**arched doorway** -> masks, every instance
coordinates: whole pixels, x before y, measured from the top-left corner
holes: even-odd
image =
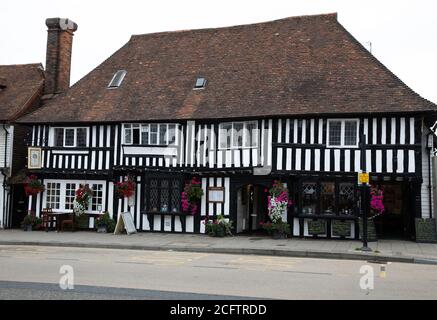
[[[260,222],[266,221],[268,216],[267,201],[268,192],[265,186],[258,184],[246,184],[237,189],[236,194],[236,233],[249,233],[249,234],[261,231]]]

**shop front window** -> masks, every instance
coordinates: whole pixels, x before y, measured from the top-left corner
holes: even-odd
[[[354,184],[352,183],[340,183],[339,186],[339,214],[352,214],[354,210]]]
[[[302,213],[305,214],[316,214],[318,196],[317,195],[317,184],[314,182],[304,182],[302,186]]]
[[[335,215],[352,215],[356,213],[356,207],[355,184],[352,182],[345,182],[339,179],[334,179],[331,181],[304,181],[301,185],[301,205],[299,213],[306,215],[306,214]]]
[[[157,178],[155,179],[150,179],[148,183],[148,189],[145,193],[145,206],[147,211],[150,212],[176,213],[180,211],[181,194],[182,190],[182,184],[180,179],[166,178]]]
[[[321,184],[321,195],[320,199],[321,203],[320,210],[322,214],[333,214],[335,211],[335,183],[333,182],[324,182],[322,183]]]

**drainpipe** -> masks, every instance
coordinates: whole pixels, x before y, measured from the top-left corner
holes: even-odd
[[[429,198],[429,205],[430,209],[429,218],[431,219],[433,215],[432,196],[432,188],[431,169],[431,153],[432,147],[428,146],[429,140],[429,136],[434,133],[433,132],[429,132],[427,135],[427,140],[426,140],[428,152],[428,163],[429,169],[428,180]]]
[[[7,182],[7,176],[4,171],[6,167],[7,159],[7,145],[8,137],[9,133],[5,126],[5,124],[2,125],[4,132],[5,130],[5,151],[4,162],[4,166],[1,170],[1,174],[3,175],[3,225],[5,229],[6,227],[6,218],[7,212],[6,214],[7,204],[6,190]]]

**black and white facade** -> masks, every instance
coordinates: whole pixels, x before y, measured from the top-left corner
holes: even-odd
[[[221,214],[233,220],[236,233],[255,233],[268,218],[267,205],[268,190],[277,179],[286,184],[294,204],[284,216],[296,237],[359,238],[359,193],[357,174],[363,171],[370,173],[370,183],[383,187],[386,212],[374,220],[378,234],[414,240],[416,218],[433,218],[433,196],[431,151],[434,145],[430,128],[437,119],[435,105],[415,93],[378,61],[338,22],[336,14],[294,17],[257,24],[224,28],[135,35],[125,45],[73,86],[69,88],[69,81],[58,84],[59,79],[69,80],[69,56],[58,61],[55,54],[48,56],[47,65],[53,65],[54,74],[47,78],[54,87],[38,109],[18,120],[30,129],[26,144],[39,158],[39,164],[27,169],[43,181],[46,188],[44,192],[28,199],[28,208],[39,216],[45,207],[57,212],[73,212],[74,190],[87,183],[95,193],[88,213],[95,215],[107,211],[116,220],[122,212],[130,211],[139,232],[204,233],[204,221]],[[204,192],[197,214],[182,212],[181,200],[183,187],[193,177],[199,178]],[[49,19],[48,53],[56,53],[58,41],[50,41],[53,35],[65,49],[58,53],[71,53],[72,34],[78,27],[73,22],[68,30],[58,29],[59,19]],[[136,184],[134,197],[120,199],[116,193],[116,184],[129,176]],[[89,228],[94,226],[93,218],[89,218]]]
[[[334,233],[331,226],[339,221],[351,227],[347,238],[358,237],[357,175],[362,169],[359,139],[363,133],[366,137],[366,171],[371,173],[371,183],[399,186],[403,193],[403,207],[409,207],[405,225],[413,229],[415,217],[431,217],[430,194],[428,186],[429,158],[426,147],[428,130],[421,115],[388,114],[375,117],[365,116],[292,118],[240,120],[195,121],[160,123],[128,123],[69,126],[35,125],[29,138],[31,146],[41,148],[41,169],[35,170],[43,180],[47,191],[29,200],[29,210],[34,209],[38,216],[44,207],[50,207],[56,212],[71,212],[73,207],[74,192],[80,184],[89,184],[95,194],[92,200],[91,213],[100,213],[107,210],[114,219],[122,212],[131,211],[137,230],[168,232],[204,232],[203,220],[221,214],[236,222],[236,232],[253,231],[259,228],[259,222],[266,219],[266,190],[276,178],[286,183],[296,204],[288,211],[287,220],[291,223],[294,236],[313,236],[307,227],[313,221],[323,221],[326,233],[317,233],[317,237],[341,237]],[[181,193],[185,183],[192,175],[201,178],[204,194],[198,215],[181,212]],[[114,193],[114,184],[124,179],[128,174],[136,178],[136,191],[133,199],[120,199]],[[90,228],[94,224],[90,218]]]

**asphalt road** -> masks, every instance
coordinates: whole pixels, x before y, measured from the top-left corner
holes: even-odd
[[[391,263],[384,265],[363,261],[332,260],[299,258],[196,253],[163,251],[147,251],[77,248],[10,246],[0,246],[0,299],[186,299],[191,300],[202,299],[246,299],[250,298],[291,299],[437,299],[437,266],[413,264]],[[369,275],[369,269],[374,273],[373,289],[361,289],[360,284],[361,277]],[[64,281],[67,275],[73,281],[74,289],[62,290],[59,285],[61,277]],[[371,266],[364,275],[359,272],[363,265]]]

